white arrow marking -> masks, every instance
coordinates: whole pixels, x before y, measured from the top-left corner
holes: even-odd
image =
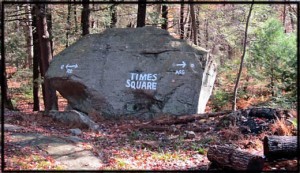
[[[183,64],[176,64],[176,66],[182,66],[183,69],[186,65],[186,64],[183,60],[182,63]]]
[[[79,66],[77,64],[73,65],[71,65],[67,64],[66,67],[67,68],[77,68]]]

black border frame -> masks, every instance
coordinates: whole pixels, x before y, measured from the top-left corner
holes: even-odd
[[[222,1],[203,1],[195,0],[198,2],[189,2],[185,1],[184,4],[253,4],[293,4],[297,5],[297,51],[297,87],[299,88],[299,76],[300,68],[299,70],[300,61],[299,63],[300,47],[299,39],[300,34],[299,30],[300,22],[300,1],[279,1],[273,0],[269,1],[265,0],[261,1],[251,1],[247,0],[243,1],[226,0]],[[39,4],[43,3],[50,4],[67,4],[71,2],[65,0],[60,1],[44,0],[32,0],[35,2],[28,2],[27,0],[13,1],[7,0],[3,0],[1,3],[2,7],[1,16],[2,16],[1,21],[1,53],[0,76],[1,82],[5,78],[5,48],[4,44],[5,38],[4,32],[5,24],[5,12],[4,14],[6,4]],[[5,146],[4,139],[5,135],[4,126],[4,117],[5,113],[4,108],[4,100],[2,96],[1,99],[1,145],[1,171],[4,172],[100,172],[98,171],[113,172],[117,171],[124,172],[135,172],[140,171],[144,172],[150,170],[87,170],[5,170],[4,147]],[[299,113],[300,99],[299,98],[299,89],[297,95],[297,113],[298,119],[297,126],[298,134],[297,138],[298,146],[298,155],[299,156],[300,147],[299,146],[299,134],[300,130],[299,119],[300,118]],[[159,2],[152,0],[144,3],[147,4],[182,4],[181,0],[175,0]],[[138,0],[118,0],[113,3],[116,4],[139,4]],[[89,4],[113,4],[109,1],[102,1],[97,0],[93,2],[89,2]],[[73,4],[77,4],[79,5],[84,3],[83,0],[79,1],[70,3]],[[6,88],[4,87],[3,83],[1,83],[1,93],[5,92]],[[299,163],[300,157],[297,158],[298,162],[298,170],[295,172],[300,172],[300,167]],[[164,172],[169,170],[159,170],[159,172]],[[187,172],[184,170],[180,170],[180,172]],[[206,172],[216,172],[214,171],[203,171]],[[266,171],[269,172],[275,172],[273,171]],[[290,171],[283,171],[286,172],[292,172]],[[229,172],[235,172],[234,170]],[[156,170],[152,172],[157,172]],[[187,171],[190,172],[191,170]]]

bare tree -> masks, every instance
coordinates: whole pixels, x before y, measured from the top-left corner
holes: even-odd
[[[161,29],[163,29],[167,30],[168,28],[168,6],[166,5],[162,5],[162,14],[163,22],[161,26]]]
[[[111,18],[110,27],[111,28],[112,28],[116,27],[117,19],[117,13],[116,4],[112,4],[110,7]],[[115,0],[111,0],[112,3],[116,1]]]
[[[66,31],[67,29],[66,36],[66,47],[70,46],[69,45],[69,38],[71,26],[71,20],[70,22],[71,14],[71,2],[70,4],[71,0],[68,0],[69,3],[68,4],[67,18],[67,22]]]
[[[0,62],[1,65],[0,70],[1,76],[0,80],[1,88],[1,108],[2,106],[9,109],[14,109],[11,99],[8,94],[7,89],[8,89],[7,82],[7,77],[6,72],[5,61],[3,57],[1,57]],[[2,36],[3,37],[1,27],[0,32],[0,38],[2,41]],[[2,3],[0,3],[0,12],[2,12]],[[2,15],[0,15],[0,22],[2,21]],[[2,26],[2,23],[0,23],[1,24]],[[3,44],[2,42],[0,43]],[[3,51],[2,49],[1,51]]]
[[[31,67],[32,66],[33,52],[33,44],[32,27],[31,23],[32,17],[30,11],[31,10],[30,7],[31,7],[30,4],[26,4],[25,7],[25,11],[26,19],[25,24],[23,28],[24,28],[24,32],[26,39],[26,48],[27,58],[25,58],[25,62],[24,67],[27,68]]]
[[[78,30],[77,16],[77,11],[76,4],[74,4],[74,18],[75,30],[76,34]],[[76,0],[73,1],[76,2]]]
[[[45,74],[49,66],[49,63],[52,58],[52,51],[51,46],[50,35],[48,30],[48,26],[46,14],[46,9],[45,4],[37,4],[35,9],[35,13],[37,18],[36,24],[37,30],[38,39],[40,51],[40,68],[41,76],[44,77],[44,82],[42,87],[43,91],[43,96],[45,108],[45,111],[48,111],[52,109],[57,109],[56,105],[57,99],[55,90],[50,86],[50,82],[45,78]]]
[[[294,27],[295,23],[295,22],[293,18],[292,12],[292,8],[293,7],[289,6],[289,14],[291,25],[292,30],[294,31],[295,29],[295,25]]]
[[[89,1],[90,0],[82,0],[83,6],[81,17],[82,32],[82,36],[89,34],[89,27],[90,27],[89,23],[90,19],[89,21],[90,16]]]
[[[248,34],[248,28],[251,15],[252,10],[253,8],[253,4],[254,4],[252,0],[252,3],[250,7],[246,23],[246,26],[244,34],[243,51],[242,58],[241,56],[241,61],[239,71],[237,77],[237,78],[234,89],[233,101],[232,110],[235,111],[236,111],[236,105],[237,95],[237,91],[239,83],[240,78],[241,76],[243,65],[244,60],[246,51],[246,46]]]
[[[35,12],[35,6],[32,6],[31,12],[32,14],[32,27],[34,28],[36,28],[32,30],[33,40],[33,77],[33,103],[34,103],[33,107],[33,111],[38,111],[40,110],[39,95],[39,74],[39,65],[40,49],[38,39],[38,35],[36,30],[37,22],[37,20]]]
[[[180,9],[180,39],[184,39],[184,0],[181,0]]]
[[[137,27],[141,27],[145,26],[146,14],[146,0],[139,0],[137,17]]]
[[[286,26],[285,28],[286,24],[286,4],[284,4],[283,7],[283,19],[282,24],[283,22],[284,31],[286,34]],[[286,0],[283,1],[286,2]]]
[[[190,12],[191,18],[192,28],[193,42],[196,46],[197,44],[197,34],[196,19],[194,7],[194,4],[192,3],[190,5]],[[189,0],[189,2],[194,2],[193,1],[193,0]]]

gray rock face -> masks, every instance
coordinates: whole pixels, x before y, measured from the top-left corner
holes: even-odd
[[[100,34],[92,34],[84,37],[57,55],[52,61],[46,75],[53,87],[60,92],[60,94],[68,100],[69,104],[72,108],[88,114],[97,115],[101,115],[106,117],[133,116],[148,118],[161,113],[177,115],[190,114],[203,112],[208,99],[210,95],[216,74],[216,65],[208,57],[208,52],[200,48],[188,45],[185,41],[173,38],[167,31],[151,27],[144,27],[142,28],[122,28],[108,29]]]

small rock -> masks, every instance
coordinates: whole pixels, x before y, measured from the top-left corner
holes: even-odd
[[[67,138],[67,139],[75,143],[82,142],[83,142],[83,139],[82,139],[77,136],[70,136],[68,137]]]
[[[79,129],[77,128],[75,129],[71,129],[69,130],[72,134],[77,136],[81,134],[83,132]]]
[[[15,125],[8,124],[4,124],[4,131],[7,131],[11,132],[21,130],[23,129],[23,127]]]
[[[196,137],[195,132],[191,131],[185,131],[185,139],[192,139]]]

